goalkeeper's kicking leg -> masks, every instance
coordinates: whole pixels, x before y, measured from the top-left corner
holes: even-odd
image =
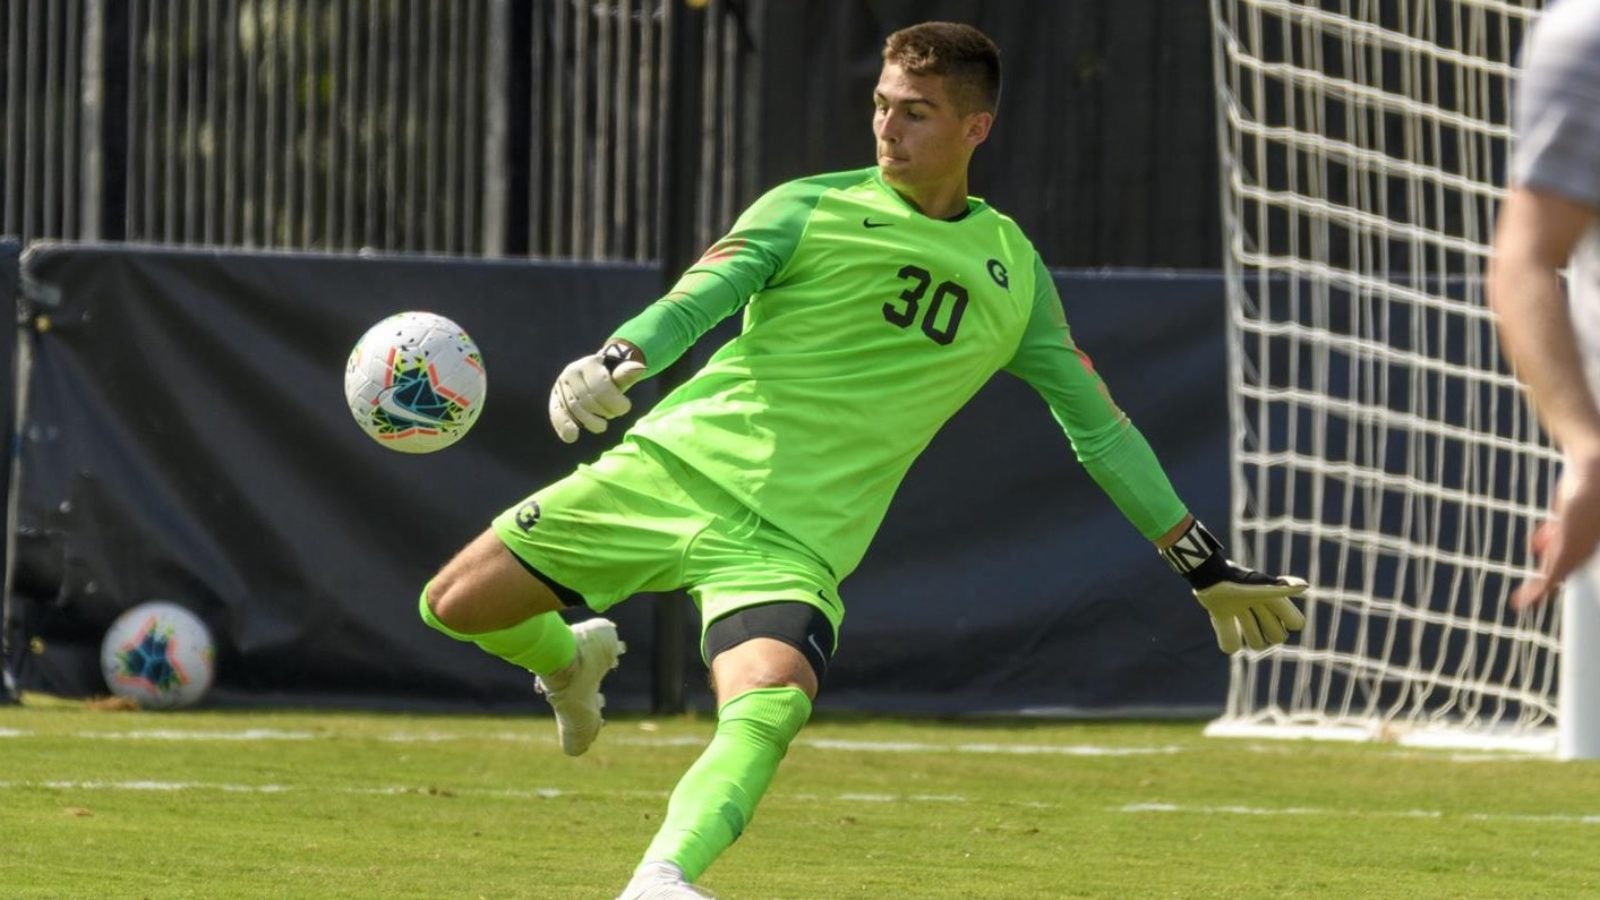
[[[493,529],[484,532],[452,559],[424,589],[418,612],[428,625],[456,639],[469,642],[536,675],[536,687],[552,704],[563,753],[574,756],[585,753],[603,727],[601,682],[625,649],[612,622],[599,617],[569,627],[557,610],[584,602],[575,593],[538,577],[510,553]]]
[[[740,611],[708,628],[707,647],[718,704],[717,728],[710,743],[673,790],[663,824],[618,900],[708,897],[691,883],[740,836],[793,740],[809,717],[826,660],[820,645],[831,642],[832,634],[822,616],[801,603],[780,603]],[[762,632],[783,637],[751,637],[719,651],[719,643]]]

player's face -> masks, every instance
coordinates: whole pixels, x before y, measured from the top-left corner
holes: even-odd
[[[964,177],[972,152],[987,136],[993,116],[987,112],[961,113],[946,89],[943,76],[909,74],[896,63],[885,63],[874,93],[874,130],[878,165],[886,180],[896,186],[913,187],[937,183],[955,177]]]

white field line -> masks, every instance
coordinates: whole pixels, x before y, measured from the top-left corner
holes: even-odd
[[[297,786],[272,783],[256,785],[208,782],[135,780],[121,781],[85,781],[49,780],[41,781],[0,781],[0,790],[106,791],[171,793],[191,791],[265,795],[324,794],[395,797],[416,796],[476,796],[520,800],[550,800],[566,798],[602,797],[665,801],[667,791],[594,790],[572,790],[550,787],[521,789],[446,788],[391,785],[372,787]],[[1186,805],[1146,802],[1109,807],[1107,811],[1128,814],[1172,814],[1265,817],[1356,818],[1554,824],[1600,825],[1600,814],[1537,814],[1448,812],[1441,810],[1368,810],[1315,807],[1255,807],[1232,805]],[[841,793],[836,795],[800,794],[785,795],[786,800],[809,803],[914,804],[967,804],[975,802],[962,795],[944,794]],[[999,805],[1056,808],[1062,805],[1043,802],[1003,803]]]
[[[296,742],[337,739],[354,740],[369,739],[392,743],[442,743],[470,741],[553,744],[554,735],[525,732],[461,733],[437,731],[402,731],[368,735],[273,729],[209,730],[148,729],[124,731],[78,731],[72,736],[85,740],[130,741],[259,742],[282,741]],[[953,744],[900,741],[866,741],[825,738],[800,738],[795,745],[820,750],[860,753],[912,753],[986,755],[1027,755],[1089,757],[1113,757],[1178,754],[1186,749],[1178,745],[1125,747],[1082,744],[1036,744],[981,742]],[[701,747],[708,742],[709,736],[635,736],[606,734],[605,743],[623,746],[659,747]],[[28,732],[15,736],[36,736]]]
[[[79,731],[73,736],[86,740],[105,740],[188,741],[249,742],[274,741],[307,741],[317,739],[317,733],[303,731],[287,731],[272,729],[251,729],[231,731],[217,730],[193,730],[152,729],[132,731]]]
[[[1182,753],[1184,748],[1173,745],[1153,747],[1116,747],[1092,745],[1059,745],[984,743],[940,744],[913,742],[875,742],[820,738],[798,740],[800,745],[818,749],[857,752],[987,754],[1020,755],[1054,755],[1092,757],[1115,757]]]
[[[416,744],[470,742],[554,744],[554,736],[542,731],[466,733],[441,731],[399,731],[370,734],[255,728],[238,730],[183,729],[142,729],[123,731],[77,731],[73,736],[83,740],[203,742],[301,742],[325,740],[374,740],[387,743]],[[859,753],[915,753],[975,755],[1027,755],[1077,757],[1119,757],[1180,754],[1198,748],[1176,745],[1146,746],[1116,746],[1085,744],[1040,744],[985,742],[951,744],[904,741],[865,741],[845,739],[800,737],[794,745],[819,750]],[[1385,747],[1385,756],[1459,762],[1549,762],[1548,755],[1504,751],[1447,753],[1411,748]],[[695,735],[656,736],[607,733],[604,739],[608,745],[649,747],[702,747],[710,738]],[[1302,755],[1319,749],[1300,745],[1290,747],[1278,744],[1244,744],[1238,749],[1263,755]],[[24,729],[0,728],[0,738],[42,737],[39,733]]]
[[[1448,751],[1444,748],[1422,748],[1415,746],[1382,745],[1377,748],[1386,757],[1399,759],[1444,760],[1461,763],[1550,762],[1554,761],[1550,754],[1511,749],[1461,750]],[[1259,755],[1303,757],[1309,754],[1327,755],[1339,752],[1341,747],[1348,747],[1350,743],[1315,742],[1298,741],[1269,744],[1245,744],[1238,748]]]
[[[1600,825],[1600,814],[1566,814],[1456,813],[1439,810],[1365,810],[1310,807],[1256,807],[1225,805],[1183,805],[1163,803],[1136,803],[1112,808],[1108,811],[1134,814],[1169,813],[1196,815],[1212,815],[1312,817],[1389,818],[1442,820],[1455,819],[1490,822],[1511,822]]]
[[[573,790],[550,787],[522,789],[445,788],[390,785],[374,787],[295,786],[274,783],[255,785],[211,782],[135,780],[119,781],[24,780],[20,781],[0,781],[0,790],[105,791],[162,793],[201,792],[272,795],[305,794],[318,795],[330,793],[365,796],[475,796],[514,799],[552,799],[591,797],[628,798],[664,801],[669,795],[667,791],[609,790]],[[786,799],[800,802],[965,804],[971,802],[966,796],[947,794],[882,794],[843,793],[835,795],[799,794],[786,795]]]
[[[617,791],[603,792],[567,791],[559,788],[513,789],[449,789],[434,787],[388,786],[359,788],[355,787],[297,786],[271,783],[254,785],[211,782],[135,780],[119,781],[97,781],[43,780],[39,781],[0,781],[0,790],[18,790],[39,789],[69,791],[179,792],[196,791],[257,794],[322,793],[388,796],[419,795],[449,796],[461,794],[508,797],[522,799],[547,799],[593,793],[604,793],[611,796],[637,795],[666,798],[666,792],[633,792]]]

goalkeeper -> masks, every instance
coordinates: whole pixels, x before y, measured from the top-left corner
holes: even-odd
[[[673,791],[663,823],[622,897],[705,897],[692,883],[742,832],[796,733],[808,719],[845,616],[838,584],[857,567],[902,477],[939,428],[1000,369],[1022,378],[1039,392],[1064,430],[1079,461],[1123,513],[1189,583],[1211,616],[1223,652],[1281,643],[1303,620],[1288,598],[1305,590],[1305,581],[1266,576],[1235,565],[1177,497],[1146,441],[1118,407],[1071,335],[1057,291],[1037,252],[1013,221],[968,193],[968,161],[990,132],[1000,91],[999,51],[986,35],[964,24],[924,23],[889,35],[874,96],[877,166],[790,181],[759,198],[664,297],[618,328],[599,351],[567,366],[551,392],[549,418],[568,443],[628,411],[627,388],[667,367],[716,322],[743,309],[743,331],[595,461],[510,508],[441,570],[424,591],[421,614],[429,625],[531,670],[554,708],[564,752],[583,753],[601,728],[599,683],[621,650],[613,624],[594,618],[570,629],[556,613],[573,605],[600,612],[636,593],[686,588],[702,612],[702,645],[718,703],[716,734]]]

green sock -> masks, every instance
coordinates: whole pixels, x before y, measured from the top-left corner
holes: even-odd
[[[645,862],[668,861],[677,864],[691,883],[742,833],[787,751],[789,744],[810,716],[812,704],[803,691],[792,687],[753,690],[736,696],[720,708],[714,738],[676,786],[669,803],[664,823],[644,855]]]
[[[427,625],[455,639],[473,643],[487,652],[539,675],[550,675],[563,669],[574,660],[576,653],[575,639],[570,626],[555,612],[541,613],[508,628],[479,634],[465,634],[454,631],[439,621],[427,603],[425,589],[419,603],[419,614]]]

